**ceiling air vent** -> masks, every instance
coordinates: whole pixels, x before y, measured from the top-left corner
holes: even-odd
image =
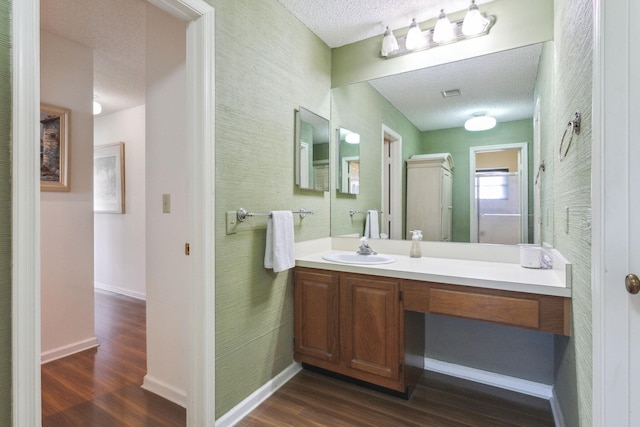
[[[462,91],[459,89],[453,89],[449,90],[446,90],[441,92],[441,93],[444,98],[462,95]]]

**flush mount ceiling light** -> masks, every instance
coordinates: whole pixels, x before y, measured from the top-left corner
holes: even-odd
[[[434,28],[422,31],[414,17],[412,21],[407,35],[396,39],[391,30],[387,26],[384,35],[380,55],[385,58],[390,58],[447,44],[475,37],[487,35],[496,20],[495,16],[486,17],[481,14],[474,0],[472,0],[464,19],[451,23],[443,9],[441,11]]]
[[[100,103],[96,101],[93,101],[93,115],[97,115],[101,113],[102,109],[102,107]]]
[[[357,133],[352,132],[345,135],[345,141],[350,144],[359,144],[360,142],[360,135]]]
[[[485,113],[475,113],[473,117],[467,120],[464,125],[465,129],[469,131],[482,131],[491,129],[496,126],[496,120],[494,117],[486,115]]]

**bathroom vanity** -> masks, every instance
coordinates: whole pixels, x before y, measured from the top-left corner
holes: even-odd
[[[395,263],[380,265],[351,265],[324,261],[319,253],[298,257],[294,275],[294,358],[299,362],[395,391],[408,398],[423,372],[425,341],[424,312],[467,318],[562,335],[570,335],[570,315],[571,291],[557,271],[525,269],[514,263],[480,261],[476,260],[425,257],[417,259],[397,254]]]

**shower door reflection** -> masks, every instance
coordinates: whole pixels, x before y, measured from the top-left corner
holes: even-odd
[[[521,229],[521,199],[519,177],[518,172],[507,172],[498,170],[477,172],[475,177],[476,187],[476,201],[478,216],[478,243],[515,244],[520,243]]]

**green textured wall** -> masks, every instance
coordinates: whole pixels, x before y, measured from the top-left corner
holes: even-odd
[[[454,163],[452,197],[453,202],[452,223],[452,242],[470,242],[470,236],[469,153],[470,147],[488,145],[492,145],[527,142],[528,148],[529,171],[533,171],[533,123],[531,119],[510,122],[500,123],[492,130],[480,132],[470,132],[462,128],[457,128],[431,131],[423,133],[423,150],[421,154],[448,152],[452,155]],[[530,172],[529,177],[529,206],[533,207],[532,177]]]
[[[263,267],[266,217],[253,217],[237,227],[237,234],[225,235],[225,213],[243,207],[256,213],[284,209],[296,210],[302,207],[316,212],[302,220],[295,218],[295,240],[300,241],[329,236],[330,193],[299,190],[294,185],[294,111],[301,106],[323,117],[330,117],[330,49],[275,0],[209,0],[216,12],[216,303],[216,416],[225,413],[291,364],[293,351],[292,293],[290,272],[275,273]]]
[[[360,193],[354,196],[336,192],[336,172],[332,172],[332,185],[331,236],[358,233],[362,236],[365,216],[360,214],[351,217],[348,209],[353,208],[358,210],[381,209],[381,194],[382,142],[382,128],[383,124],[402,136],[403,161],[419,150],[421,136],[419,130],[367,83],[359,83],[332,89],[331,123],[332,127],[332,147],[336,147],[336,131],[340,126],[360,134]],[[403,207],[404,203],[405,184],[403,182]]]
[[[11,11],[11,0],[0,0],[0,426],[11,426],[11,276],[11,157],[10,153],[11,143],[10,137],[12,96],[11,89],[11,25],[10,21]]]
[[[593,40],[593,8],[591,0],[555,1],[555,65],[554,88],[555,95],[554,116],[554,149],[557,154],[564,129],[576,110],[582,112],[582,128],[579,136],[574,137],[570,150],[565,160],[561,162],[554,157],[554,181],[553,185],[554,209],[554,244],[573,265],[572,290],[572,325],[571,338],[556,336],[556,369],[555,390],[568,426],[592,426],[592,321],[591,298],[591,229],[589,225],[591,216],[592,78]],[[568,229],[559,225],[566,223],[567,208],[569,221]]]

